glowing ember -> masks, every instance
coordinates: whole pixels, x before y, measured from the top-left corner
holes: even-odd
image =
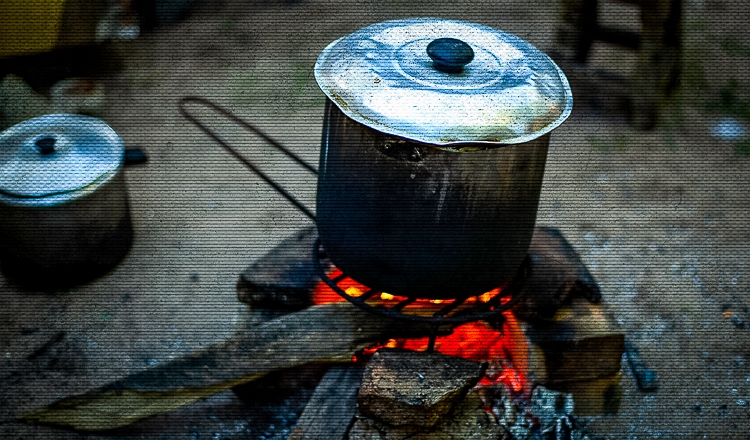
[[[517,394],[529,395],[530,391],[530,384],[523,373],[528,371],[528,346],[518,322],[509,310],[502,313],[505,318],[501,329],[496,329],[481,321],[464,324],[455,328],[452,334],[438,337],[435,342],[435,350],[446,355],[489,363],[489,367],[485,376],[479,384],[486,385],[501,383]],[[398,348],[417,351],[425,351],[428,347],[428,337],[417,339],[392,339],[364,350],[363,355],[369,355],[381,348]],[[313,293],[313,304],[323,304],[345,300],[323,282],[319,282]],[[454,300],[418,300],[403,309],[406,313],[423,311],[437,310]],[[348,294],[357,297],[368,291],[367,287],[358,283],[350,278],[346,278],[337,284]],[[499,288],[476,297],[470,298],[464,303],[469,305],[478,302],[486,303],[501,292]],[[407,299],[382,292],[377,300],[384,302],[399,302]],[[332,279],[341,275],[341,271],[336,269],[328,276]]]

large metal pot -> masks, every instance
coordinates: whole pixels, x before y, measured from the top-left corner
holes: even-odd
[[[546,55],[519,38],[485,26],[454,21],[431,19],[408,19],[375,24],[333,42],[321,53],[315,68],[316,79],[328,98],[321,151],[316,214],[320,239],[331,261],[348,275],[371,288],[408,297],[457,298],[480,294],[507,283],[518,271],[531,241],[543,176],[550,131],[567,119],[572,107],[572,97],[565,75]]]
[[[65,114],[53,114],[32,119],[11,127],[0,134],[0,260],[4,273],[24,284],[46,287],[58,287],[86,281],[105,272],[116,264],[129,250],[132,240],[132,232],[125,181],[122,171],[124,152],[123,140],[102,120],[85,116]]]

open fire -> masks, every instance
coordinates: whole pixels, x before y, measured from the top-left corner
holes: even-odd
[[[297,440],[319,438],[308,434],[325,433],[325,438],[346,439],[383,439],[381,430],[393,438],[471,438],[462,428],[482,426],[505,432],[487,432],[475,438],[527,439],[536,433],[545,438],[586,438],[576,426],[572,411],[574,398],[576,414],[590,415],[616,411],[620,396],[620,368],[624,336],[608,316],[595,282],[576,253],[559,231],[551,228],[536,228],[529,252],[530,265],[519,298],[510,294],[512,285],[491,291],[456,304],[453,300],[405,298],[386,293],[376,293],[344,275],[325,261],[309,258],[310,248],[318,249],[316,229],[310,228],[291,237],[243,272],[238,283],[238,298],[254,308],[276,308],[280,310],[303,310],[311,305],[328,306],[342,305],[343,295],[367,304],[370,309],[377,307],[430,318],[447,309],[452,313],[463,313],[462,308],[483,307],[490,311],[505,307],[516,298],[512,311],[494,312],[497,320],[481,315],[475,321],[454,327],[452,334],[431,339],[435,353],[424,353],[430,346],[430,338],[395,339],[394,335],[384,335],[380,341],[355,355],[355,362],[336,366],[323,378],[290,438]],[[439,377],[450,372],[451,359],[462,362],[486,362],[488,367],[474,376],[473,387],[463,399],[456,400],[453,414],[433,427],[401,426],[409,414],[389,405],[403,403],[396,395],[410,396],[409,389],[422,390],[431,377]],[[366,385],[360,372],[377,369],[379,375],[372,375],[370,391],[386,400],[394,420],[386,421],[360,405],[357,390]],[[374,313],[370,313],[371,322],[397,322]],[[412,363],[410,368],[392,360],[393,352]],[[413,437],[419,429],[428,429],[427,437]],[[439,387],[425,389],[431,396],[440,394]],[[384,389],[392,389],[395,400],[384,393]],[[442,362],[432,362],[435,356],[443,356]],[[330,280],[340,292],[330,288]]]
[[[456,327],[450,335],[438,336],[435,341],[434,350],[445,355],[481,362],[488,362],[488,368],[479,385],[487,385],[501,383],[517,397],[529,397],[531,390],[531,384],[527,377],[529,347],[520,325],[511,311],[503,311],[501,324],[491,324],[483,321],[471,322]],[[370,355],[382,348],[397,348],[413,351],[427,351],[429,344],[429,338],[412,338],[410,339],[392,339],[365,349],[363,355]],[[433,313],[454,300],[418,299],[404,307],[404,313],[422,314]],[[313,292],[313,303],[317,305],[345,301],[324,282],[318,282]],[[349,278],[346,278],[338,284],[350,296],[357,297],[368,291],[367,287]],[[500,287],[491,291],[464,301],[465,307],[479,302],[487,303],[503,291]],[[379,297],[372,301],[385,304],[403,302],[406,298],[382,292]],[[341,271],[335,268],[328,274],[331,279],[341,275]]]

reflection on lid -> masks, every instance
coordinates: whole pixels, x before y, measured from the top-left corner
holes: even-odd
[[[369,26],[331,43],[320,55],[315,67],[316,78],[322,90],[347,116],[373,129],[421,142],[443,145],[455,143],[520,143],[534,139],[554,129],[568,117],[572,108],[572,97],[567,80],[562,72],[548,56],[520,38],[483,25],[436,19],[409,19],[384,22]],[[469,63],[452,73],[435,68],[426,48],[432,41],[443,38],[457,39],[469,45],[474,55]]]
[[[121,165],[124,152],[124,145],[121,139],[109,126],[99,119],[79,115],[53,114],[32,119],[16,125],[0,133],[0,194],[11,197],[30,198],[40,198],[79,190],[118,170]]]

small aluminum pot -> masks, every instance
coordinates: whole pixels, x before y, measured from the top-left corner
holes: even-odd
[[[316,79],[328,98],[321,150],[316,217],[320,239],[331,261],[349,276],[373,289],[408,297],[447,299],[477,295],[504,285],[515,276],[526,255],[534,227],[551,130],[569,116],[573,101],[566,78],[548,57],[521,39],[481,25],[436,19],[408,19],[375,24],[336,41],[326,48],[316,63]]]
[[[103,121],[85,116],[65,114],[54,114],[31,119],[10,128],[0,134],[0,260],[4,274],[20,283],[34,287],[62,287],[87,281],[106,272],[121,260],[130,248],[133,236],[125,180],[122,172],[124,145],[120,137]]]

